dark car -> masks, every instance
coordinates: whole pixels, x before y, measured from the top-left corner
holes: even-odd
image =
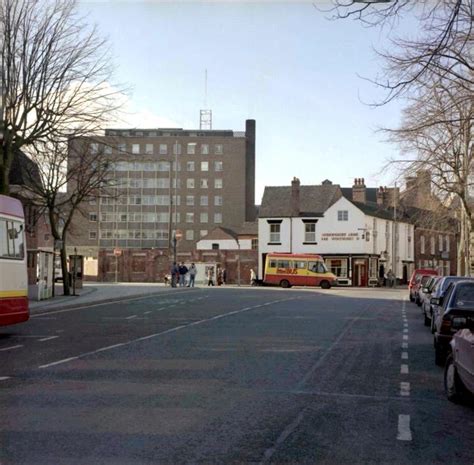
[[[432,296],[432,303],[439,306],[438,312],[434,317],[434,324],[435,328],[434,335],[435,361],[436,365],[443,365],[450,350],[450,343],[454,334],[464,327],[458,322],[463,321],[469,322],[474,316],[474,280],[464,280],[450,283],[443,297],[437,298]],[[453,325],[455,319],[457,324]]]
[[[421,303],[422,311],[424,318],[424,326],[430,326],[432,317],[431,298],[432,294],[435,289],[437,284],[441,279],[441,277],[432,277],[427,283],[425,287],[422,288],[419,292]]]
[[[460,326],[465,328],[459,330],[454,336],[451,342],[451,354],[448,358],[445,366],[444,379],[445,389],[448,399],[454,402],[461,401],[466,394],[474,395],[474,317],[453,318],[453,327]]]
[[[426,283],[429,278],[433,276],[437,276],[438,274],[436,270],[428,269],[416,269],[413,273],[411,277],[408,285],[409,293],[409,299],[411,302],[415,302],[419,305],[419,299],[418,292],[420,288]]]
[[[473,278],[471,278],[460,276],[443,276],[437,283],[432,291],[430,301],[430,305],[426,312],[428,317],[428,311],[429,313],[429,317],[431,320],[431,331],[434,335],[435,328],[434,324],[437,315],[441,307],[433,303],[431,298],[442,298],[451,283],[459,281],[469,280]]]

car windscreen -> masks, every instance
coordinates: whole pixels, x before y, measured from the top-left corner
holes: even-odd
[[[457,281],[463,280],[467,279],[464,277],[448,277],[444,279],[442,283],[442,292],[444,292],[446,290],[450,283]]]
[[[474,308],[474,284],[472,285],[462,285],[457,288],[455,294],[453,302],[455,306],[460,307],[465,307]]]
[[[428,281],[429,280],[433,277],[429,276],[422,276],[421,281],[421,286],[423,287]]]

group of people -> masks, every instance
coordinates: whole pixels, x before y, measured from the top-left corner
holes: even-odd
[[[179,287],[194,287],[195,283],[195,279],[197,274],[197,269],[194,263],[191,263],[189,268],[182,262],[178,265],[175,261],[170,269],[171,283],[171,287],[177,287],[179,284]],[[185,279],[188,275],[189,280]]]
[[[218,266],[217,267],[216,273],[217,285],[219,286],[223,284],[226,284],[227,275],[226,270]],[[213,286],[215,285],[214,280],[214,268],[213,266],[209,266],[207,270],[207,274],[208,286]]]

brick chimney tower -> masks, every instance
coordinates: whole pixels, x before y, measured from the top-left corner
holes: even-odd
[[[295,217],[299,216],[300,210],[300,181],[298,178],[294,177],[291,184],[291,213],[293,217]]]
[[[352,188],[352,200],[355,202],[366,204],[366,189],[365,182],[364,178],[357,178],[355,179],[354,180],[354,184]]]

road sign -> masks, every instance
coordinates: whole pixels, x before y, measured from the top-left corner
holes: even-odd
[[[182,239],[183,235],[182,231],[180,230],[176,230],[175,235],[176,239],[178,240]]]
[[[114,253],[115,256],[120,256],[122,255],[122,251],[121,249],[115,248],[113,253]]]

